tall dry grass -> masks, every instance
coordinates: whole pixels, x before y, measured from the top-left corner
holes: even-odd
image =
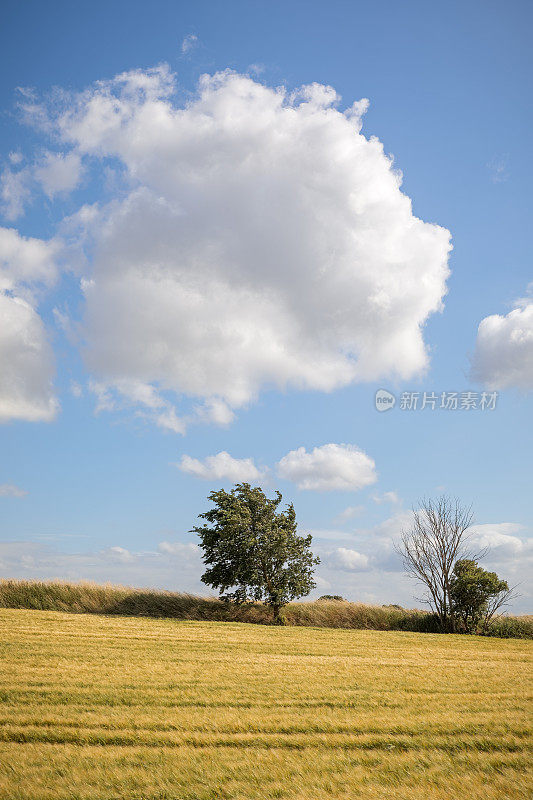
[[[130,616],[138,616],[205,621],[246,622],[258,624],[271,624],[272,612],[262,604],[256,603],[240,606],[226,603],[215,597],[199,597],[192,594],[142,589],[107,584],[103,585],[86,582],[0,580],[0,608],[17,608]],[[374,606],[346,601],[320,600],[319,601],[290,603],[283,611],[287,625],[313,627],[410,631],[415,632],[438,632],[437,621],[432,614],[418,610],[409,610],[394,606]],[[488,631],[489,635],[510,638],[533,638],[533,617],[507,617],[495,621]]]

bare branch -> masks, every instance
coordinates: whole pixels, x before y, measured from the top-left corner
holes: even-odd
[[[509,604],[520,596],[516,590],[519,585],[516,585],[500,592],[489,600],[487,604],[487,609],[483,621],[482,629],[485,631],[491,621],[496,615],[501,616],[501,610],[509,605]]]
[[[443,630],[453,629],[453,617],[450,600],[450,583],[455,562],[468,556],[469,529],[472,525],[473,519],[472,508],[463,506],[458,499],[451,499],[445,494],[435,500],[423,499],[418,509],[413,508],[413,523],[411,529],[402,532],[400,545],[396,548],[401,556],[407,574],[425,586],[427,594],[424,600],[438,616]]]

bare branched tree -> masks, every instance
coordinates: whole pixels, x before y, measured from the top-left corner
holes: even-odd
[[[469,529],[472,524],[473,516],[471,507],[465,507],[458,501],[444,495],[434,500],[424,500],[418,509],[413,509],[414,518],[412,529],[402,532],[401,542],[397,549],[402,558],[407,574],[422,583],[426,589],[426,594],[421,600],[428,605],[437,614],[442,631],[454,631],[454,620],[450,600],[450,582],[454,565],[457,560],[469,557],[479,558],[481,554],[474,556],[468,551]]]

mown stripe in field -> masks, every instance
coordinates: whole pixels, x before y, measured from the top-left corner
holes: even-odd
[[[172,736],[149,736],[140,730],[118,734],[106,731],[90,732],[15,727],[10,730],[6,729],[0,730],[0,741],[22,744],[30,743],[92,745],[123,747],[137,746],[167,748],[187,746],[196,748],[225,747],[244,747],[258,749],[277,747],[291,749],[314,748],[329,748],[378,750],[441,750],[449,753],[464,750],[474,750],[484,752],[531,752],[531,748],[517,736],[496,737],[484,735],[433,735],[429,742],[425,733],[394,736],[388,734],[380,736],[372,735],[365,731],[342,735],[327,733],[319,735],[276,732],[270,735],[265,732],[233,734],[176,734]]]

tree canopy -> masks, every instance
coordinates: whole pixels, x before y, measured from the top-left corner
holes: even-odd
[[[475,631],[482,620],[486,624],[500,606],[509,599],[510,593],[509,587],[506,581],[499,578],[495,572],[489,572],[480,567],[474,559],[462,559],[455,563],[450,584],[450,598],[453,612],[460,621],[465,632],[470,633]]]
[[[316,585],[313,579],[314,567],[320,561],[311,551],[312,536],[298,536],[295,510],[291,503],[283,510],[278,510],[283,495],[278,491],[273,499],[269,499],[259,487],[252,488],[248,483],[239,483],[230,491],[221,490],[211,492],[208,499],[214,504],[213,508],[198,516],[206,522],[191,529],[200,537],[204,564],[208,567],[201,578],[204,583],[219,590],[222,597],[233,602],[262,601],[272,607],[275,621],[281,622],[281,608],[292,600],[308,594]]]

